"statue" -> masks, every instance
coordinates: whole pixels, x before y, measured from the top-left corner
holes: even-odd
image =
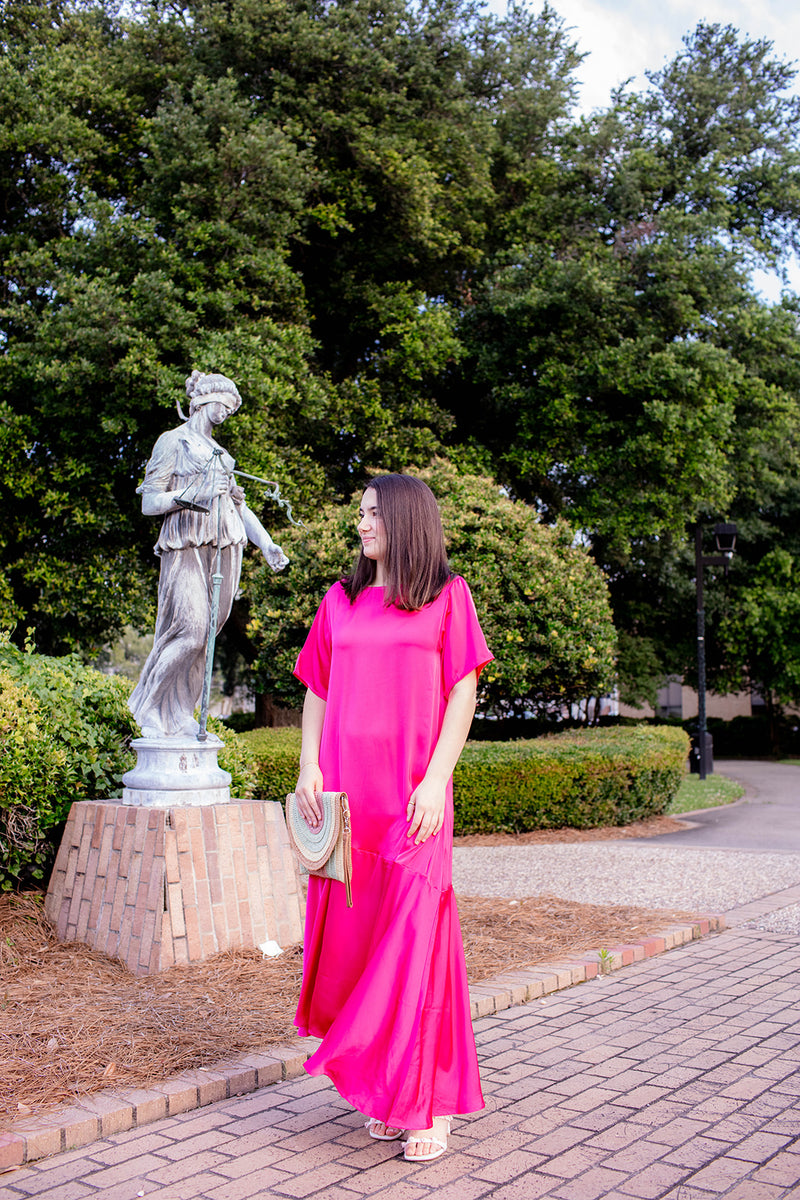
[[[82,941],[120,959],[138,976],[164,971],[176,963],[200,962],[221,951],[275,941],[286,946],[302,939],[301,899],[280,803],[231,797],[232,775],[217,763],[222,741],[205,730],[215,636],[227,619],[238,587],[244,545],[252,540],[276,572],[289,561],[246,504],[243,489],[235,482],[235,460],[215,441],[214,432],[242,403],[236,385],[223,375],[194,372],[185,384],[191,410],[183,425],[158,437],[140,489],[143,513],[164,518],[155,550],[161,561],[154,645],[128,703],[144,734],[132,742],[137,764],[123,776],[120,800],[78,801],[72,806],[47,898],[48,913],[62,939]],[[234,894],[228,895],[231,863],[247,864],[237,875]],[[83,853],[103,842],[76,871],[76,840]],[[276,484],[271,486],[270,496],[291,513]],[[201,720],[193,717],[202,693]],[[190,810],[203,805],[202,818]]]
[[[282,570],[289,561],[248,506],[242,488],[235,482],[233,458],[214,440],[214,430],[242,405],[236,385],[223,375],[194,372],[185,384],[191,410],[184,424],[161,435],[155,445],[140,489],[143,514],[164,517],[155,551],[161,560],[154,645],[128,703],[146,739],[206,737],[193,714],[203,691],[207,657],[213,657],[213,641],[227,619],[239,584],[243,549],[248,540],[257,545],[274,571]]]

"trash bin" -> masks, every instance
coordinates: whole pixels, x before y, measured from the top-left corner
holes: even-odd
[[[700,738],[699,734],[695,734],[691,739],[691,744],[689,760],[690,768],[690,772],[700,774]],[[712,735],[706,731],[705,738],[706,762],[706,774],[712,774],[714,769],[713,764],[713,742]]]

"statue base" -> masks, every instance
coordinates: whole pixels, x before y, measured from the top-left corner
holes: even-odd
[[[137,755],[137,765],[123,776],[122,803],[150,807],[169,807],[224,804],[230,800],[231,775],[218,766],[217,753],[223,743],[214,734],[209,734],[207,740],[201,741],[191,736],[135,739],[132,743]]]
[[[149,808],[115,801],[79,801],[72,805],[45,900],[45,910],[61,941],[79,941],[123,962],[132,973],[140,976],[161,972],[174,965],[199,963],[227,949],[254,949],[271,940],[283,948],[303,941],[303,898],[280,803],[234,800],[218,805]]]

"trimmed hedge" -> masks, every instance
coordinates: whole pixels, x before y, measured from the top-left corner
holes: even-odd
[[[522,831],[571,827],[584,829],[606,825],[622,825],[666,811],[686,771],[689,737],[682,729],[666,727],[634,727],[574,731],[533,740],[502,743],[468,743],[454,772],[455,834]]]
[[[253,795],[257,798],[284,803],[286,795],[294,790],[298,777],[301,742],[301,730],[296,727],[279,727],[275,728],[261,728],[239,734],[239,739],[246,747],[254,768],[255,780]]]
[[[455,833],[511,832],[564,827],[588,828],[611,824],[625,824],[666,811],[686,770],[690,739],[682,729],[667,727],[639,727],[575,731],[533,740],[510,742],[468,742],[454,773]],[[301,740],[298,728],[262,729],[241,735],[253,756],[257,777],[256,796],[281,802],[296,784]]]

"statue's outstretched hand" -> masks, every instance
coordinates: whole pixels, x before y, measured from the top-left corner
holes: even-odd
[[[280,547],[273,543],[265,552],[265,559],[274,571],[279,571],[284,569],[288,564],[290,560],[284,553]]]

